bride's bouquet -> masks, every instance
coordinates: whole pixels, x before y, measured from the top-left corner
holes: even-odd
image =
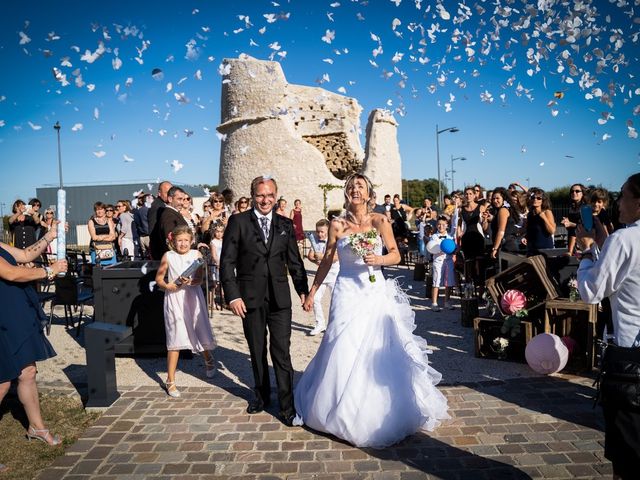
[[[348,243],[355,254],[363,258],[369,253],[373,253],[378,242],[378,234],[376,229],[372,228],[371,230],[361,233],[353,233],[348,236]],[[372,266],[368,265],[369,281],[372,283],[376,281],[374,270]]]

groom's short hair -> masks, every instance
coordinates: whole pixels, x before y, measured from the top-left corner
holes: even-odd
[[[250,193],[252,198],[256,195],[255,194],[258,185],[263,183],[270,182],[268,181],[273,182],[275,189],[276,194],[278,189],[277,184],[275,178],[268,176],[260,176],[255,178],[254,178],[251,183]]]

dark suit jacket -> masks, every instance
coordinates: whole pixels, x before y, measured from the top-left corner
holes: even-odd
[[[247,308],[256,308],[263,304],[268,291],[276,298],[271,298],[280,309],[291,308],[291,296],[287,276],[287,271],[292,277],[295,289],[298,294],[308,294],[308,286],[306,272],[298,248],[294,233],[293,222],[289,219],[274,213],[272,219],[269,240],[265,246],[258,220],[252,209],[245,212],[230,216],[223,238],[220,273],[222,286],[227,300],[242,298]]]
[[[160,243],[158,246],[158,252],[161,252],[158,258],[161,258],[164,253],[169,250],[167,243],[168,234],[172,232],[174,228],[180,225],[188,226],[187,222],[181,214],[173,208],[167,207],[163,209],[163,210],[157,225],[159,234],[158,240]]]
[[[153,202],[147,213],[148,229],[150,240],[150,249],[152,258],[156,260],[160,260],[165,250],[163,250],[165,243],[164,239],[162,239],[159,229],[159,220],[162,213],[167,205],[160,197],[156,197]]]

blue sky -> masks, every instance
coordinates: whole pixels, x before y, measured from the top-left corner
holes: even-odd
[[[357,98],[364,110],[361,122],[364,131],[369,110],[382,106],[396,112],[404,178],[436,178],[435,128],[458,127],[460,132],[440,134],[441,177],[451,167],[450,158],[464,156],[468,160],[454,164],[456,187],[476,181],[490,187],[517,181],[549,189],[574,182],[595,183],[616,190],[628,175],[640,170],[638,138],[632,138],[638,125],[640,87],[638,80],[638,0],[568,2],[568,7],[552,0],[467,2],[468,10],[453,2],[394,0],[348,1],[134,1],[86,2],[63,0],[57,2],[31,1],[3,3],[0,18],[0,58],[4,67],[0,82],[0,198],[6,213],[15,198],[28,199],[38,186],[58,183],[55,121],[61,122],[64,183],[81,184],[167,179],[183,183],[217,183],[220,145],[215,129],[220,119],[221,60],[243,54],[280,61],[289,82],[321,87]],[[541,54],[537,70],[526,60],[529,48]],[[615,93],[610,105],[599,100],[611,87]],[[53,67],[66,77],[67,87],[54,78]],[[585,71],[590,73],[593,85],[579,85]],[[97,58],[91,63],[81,58],[87,50]],[[162,69],[162,80],[151,75],[154,68]],[[171,165],[175,160],[184,166],[177,172]],[[187,97],[188,103],[178,101],[175,95]]]

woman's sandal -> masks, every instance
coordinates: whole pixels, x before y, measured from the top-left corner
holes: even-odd
[[[168,395],[174,398],[178,398],[182,397],[180,392],[177,388],[175,384],[175,382],[176,381],[172,382],[167,381],[165,384],[166,391]]]
[[[41,441],[49,445],[54,446],[58,445],[62,443],[62,441],[59,435],[52,435],[48,429],[36,429],[30,425],[26,435],[28,440],[32,440],[36,439]]]

